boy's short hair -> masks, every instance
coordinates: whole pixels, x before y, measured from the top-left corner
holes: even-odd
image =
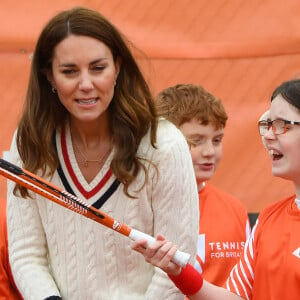
[[[158,116],[165,118],[174,124],[178,127],[187,122],[195,118],[202,124],[206,125],[210,124],[214,125],[217,129],[225,127],[228,117],[224,108],[220,100],[207,91],[201,86],[190,84],[178,84],[176,85],[165,89],[160,92],[156,98],[156,104]]]

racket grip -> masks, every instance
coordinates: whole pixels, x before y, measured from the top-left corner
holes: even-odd
[[[147,234],[135,229],[131,229],[129,236],[129,238],[135,241],[142,238],[147,240],[147,244],[150,244],[155,242],[156,240],[155,238]],[[173,262],[182,267],[185,267],[187,264],[190,258],[190,254],[188,253],[177,250],[172,260]]]

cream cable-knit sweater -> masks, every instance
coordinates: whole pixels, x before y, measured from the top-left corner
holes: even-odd
[[[130,248],[131,241],[126,237],[116,232],[37,195],[33,195],[34,200],[15,197],[12,192],[15,183],[8,181],[8,234],[10,261],[16,284],[25,299],[41,300],[54,295],[59,295],[64,299],[87,299],[120,300],[161,299],[165,300],[184,299],[165,273],[145,262],[143,256]],[[150,165],[149,184],[136,194],[138,199],[130,199],[124,195],[121,183],[100,209],[122,222],[134,228],[154,236],[161,233],[178,245],[180,250],[190,253],[192,265],[195,257],[199,218],[198,197],[192,162],[186,141],[177,128],[165,120],[160,120],[157,139],[157,149],[153,149],[149,142],[149,133],[144,137],[138,151],[139,156],[150,158],[158,167],[158,175]],[[60,130],[56,135],[56,141],[61,167],[70,187],[79,198],[93,204],[108,190],[115,178],[112,174],[99,190],[99,182],[107,173],[113,153],[109,157],[102,170],[90,184],[85,181],[76,162],[70,137],[68,126],[63,136]],[[11,161],[21,166],[14,138],[11,148]],[[46,178],[58,186],[64,188],[60,175],[56,171],[52,179]],[[144,176],[142,171],[130,191],[134,192],[140,188]],[[73,176],[65,157],[69,158]],[[84,197],[90,191],[89,198]]]

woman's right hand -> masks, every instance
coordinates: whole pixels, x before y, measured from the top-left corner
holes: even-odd
[[[179,275],[181,271],[181,267],[177,265],[171,261],[174,255],[177,250],[177,246],[166,240],[164,236],[158,235],[155,242],[147,245],[147,240],[143,239],[139,239],[132,244],[132,249],[142,254],[147,262],[152,264],[154,266],[158,267],[164,271],[168,274],[175,276]]]

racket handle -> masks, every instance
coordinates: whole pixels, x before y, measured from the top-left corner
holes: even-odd
[[[146,239],[148,244],[154,243],[156,240],[155,238],[147,234],[142,232],[135,229],[131,229],[129,236],[129,238],[135,241],[142,238],[145,239]],[[172,260],[173,262],[182,267],[185,267],[187,264],[190,258],[190,254],[177,250]]]

